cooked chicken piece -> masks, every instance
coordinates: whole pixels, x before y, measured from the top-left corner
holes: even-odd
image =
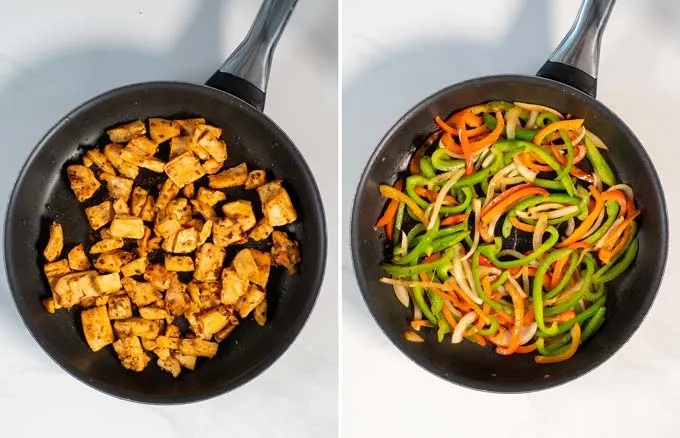
[[[152,157],[156,152],[158,147],[158,143],[144,136],[139,136],[134,138],[130,141],[126,147],[131,149],[131,150],[139,155],[147,157]]]
[[[171,350],[175,350],[179,349],[180,340],[179,337],[169,337],[160,335],[156,340],[157,348],[166,348]]]
[[[53,314],[55,313],[56,309],[56,305],[53,297],[49,297],[41,300],[41,302],[44,307],[48,313]]]
[[[167,178],[162,185],[156,202],[156,206],[158,210],[164,210],[173,199],[179,194],[180,188],[171,180]]]
[[[220,305],[220,300],[221,286],[220,282],[199,282],[193,281],[188,284],[187,289],[192,302],[196,305],[199,310],[207,310],[219,305]]]
[[[143,121],[139,120],[111,129],[107,130],[107,133],[111,141],[115,143],[124,143],[128,142],[137,136],[145,135],[147,131],[146,132],[146,127]]]
[[[103,172],[100,176],[101,179],[106,182],[109,195],[114,199],[123,199],[126,203],[130,196],[132,189],[134,180],[118,176],[111,175]]]
[[[196,317],[200,328],[201,334],[201,338],[208,340],[228,325],[233,313],[230,309],[223,305],[202,313]]]
[[[170,218],[173,218],[179,221],[180,224],[185,225],[191,221],[193,216],[193,212],[188,200],[185,198],[176,198],[169,203],[165,211],[165,215]]]
[[[152,232],[146,225],[144,228],[144,236],[136,242],[138,242],[137,253],[139,257],[146,257],[152,250],[149,249],[149,242],[151,239]]]
[[[133,180],[137,177],[139,170],[138,166],[126,162],[122,157],[122,148],[119,144],[112,143],[104,147],[104,155],[118,172],[123,176]]]
[[[177,256],[165,255],[165,267],[168,271],[181,272],[189,272],[194,271],[194,262],[192,258],[188,256]]]
[[[192,136],[195,129],[198,125],[202,125],[206,122],[204,118],[195,118],[191,119],[178,120],[176,121],[180,126],[183,134],[190,136]]]
[[[194,275],[194,280],[203,282],[204,281],[216,281],[220,279],[221,271],[226,253],[225,249],[211,243],[206,243],[197,250]]]
[[[121,150],[121,158],[130,164],[158,173],[162,173],[166,164],[164,161],[153,157],[146,157],[140,154],[136,149],[126,147]]]
[[[200,187],[197,193],[196,199],[212,207],[218,203],[226,200],[226,196],[225,193],[218,190],[212,190]]]
[[[211,175],[213,175],[217,173],[221,170],[224,163],[225,162],[220,162],[214,159],[215,158],[210,158],[202,163],[202,167],[206,174]]]
[[[83,244],[79,244],[73,248],[69,251],[68,256],[68,263],[71,270],[77,271],[81,271],[86,270],[90,268],[91,264],[86,254]]]
[[[222,129],[208,125],[199,125],[195,127],[192,138],[193,143],[198,145],[208,152],[209,155],[218,162],[224,162],[227,158],[227,151],[226,144],[219,138],[222,133]]]
[[[63,237],[63,230],[61,225],[57,222],[53,222],[50,226],[49,235],[49,239],[47,244],[43,252],[44,257],[48,262],[52,262],[58,258],[62,254],[64,240]]]
[[[154,232],[165,239],[169,238],[173,236],[182,229],[182,226],[177,219],[173,218],[167,218],[162,221],[157,223],[154,228]]]
[[[113,208],[115,215],[130,215],[130,209],[125,199],[119,198],[120,199],[116,199],[113,203]]]
[[[121,281],[122,286],[128,294],[135,305],[142,307],[154,303],[162,298],[162,294],[149,283],[145,282],[139,282],[129,277],[124,277]]]
[[[134,187],[132,192],[132,196],[130,202],[130,210],[132,215],[139,217],[142,210],[146,202],[148,194],[148,191],[140,187]]]
[[[114,238],[113,237],[110,232],[110,229],[108,228],[103,228],[99,230],[99,236],[101,240]]]
[[[245,243],[247,236],[238,224],[234,224],[232,220],[228,218],[222,218],[216,220],[213,224],[212,230],[213,242],[217,245],[224,247],[238,243]]]
[[[249,173],[245,182],[245,190],[249,190],[257,188],[265,184],[266,182],[266,172],[263,170],[254,170]]]
[[[82,164],[90,169],[94,164],[91,159],[86,156],[88,155],[86,155],[82,157]]]
[[[114,336],[110,321],[108,317],[106,306],[99,306],[90,309],[84,310],[81,314],[83,329],[86,340],[91,350],[95,352],[114,342]]]
[[[149,264],[144,274],[144,279],[153,285],[156,289],[163,290],[163,291],[168,289],[170,285],[170,281],[172,276],[168,271],[163,264]]]
[[[251,240],[258,241],[265,240],[270,236],[273,231],[273,227],[269,223],[265,217],[257,223],[255,227],[251,229],[248,236]]]
[[[118,249],[122,248],[124,245],[124,240],[119,238],[111,238],[109,239],[104,239],[96,243],[92,246],[90,250],[90,254],[99,254],[104,253]]]
[[[148,306],[139,308],[139,312],[141,317],[147,320],[166,320],[167,314],[165,310],[160,308],[152,307]],[[159,344],[159,346],[164,346]]]
[[[140,219],[145,222],[154,222],[158,208],[157,206],[154,206],[154,200],[153,196],[147,196],[146,202],[139,215]]]
[[[112,175],[116,175],[116,172],[114,168],[103,153],[98,149],[91,149],[86,152],[86,157],[103,172]]]
[[[159,358],[157,361],[157,365],[162,369],[170,373],[174,378],[178,377],[181,372],[181,365],[178,359],[171,355],[167,356],[169,357],[163,358]]]
[[[252,311],[265,300],[266,296],[264,291],[258,286],[254,284],[251,284],[248,289],[245,296],[241,299],[237,305],[238,307],[239,317],[243,318],[247,317],[250,312]]]
[[[193,199],[195,195],[195,185],[192,183],[186,185],[182,188],[182,192],[184,196],[188,199]]]
[[[285,232],[275,231],[272,234],[273,245],[272,250],[273,264],[276,266],[282,266],[286,267],[291,275],[296,275],[297,267],[301,260],[300,252],[298,242],[292,240],[288,238]]]
[[[89,199],[97,192],[101,185],[99,181],[96,178],[94,174],[88,167],[80,165],[71,165],[67,167],[67,173],[70,183],[71,188],[76,196],[77,200],[81,203]]]
[[[246,163],[241,163],[239,165],[226,170],[218,174],[209,176],[209,186],[214,189],[219,189],[239,186],[244,185],[247,178],[248,172]]]
[[[199,232],[199,239],[198,244],[199,246],[205,244],[210,237],[212,233],[213,220],[208,220],[202,225],[201,229]]]
[[[190,370],[194,370],[195,369],[197,357],[195,356],[186,355],[179,353],[174,353],[174,357],[180,362],[181,366]]]
[[[158,349],[157,344],[155,339],[152,339],[140,338],[143,349],[147,351],[152,351],[156,349],[157,347]]]
[[[271,263],[271,254],[260,251],[256,249],[251,249],[250,251],[254,259],[257,266],[257,271],[249,277],[249,280],[263,288],[265,288],[267,284],[270,271]]]
[[[267,303],[265,299],[253,310],[253,317],[259,326],[263,326],[266,324],[267,314]]]
[[[233,202],[227,203],[222,206],[223,214],[224,212],[225,219],[231,220],[233,224],[238,226],[242,231],[247,231],[254,227],[256,223],[255,215],[253,211],[251,201],[238,200]]]
[[[161,143],[167,140],[180,135],[180,125],[177,121],[158,118],[149,118],[149,135],[152,140],[157,143]]]
[[[148,248],[150,252],[158,251],[162,248],[163,238],[159,236],[157,236],[150,239],[148,244]]]
[[[129,252],[120,249],[108,252],[107,252],[100,255],[94,262],[94,267],[98,270],[104,272],[120,272],[121,267],[134,259],[133,255]]]
[[[274,181],[258,188],[257,191],[261,201],[263,214],[270,224],[275,227],[285,225],[294,222],[297,218],[297,214],[294,208],[287,192],[281,185],[281,181]]]
[[[205,175],[205,172],[201,166],[199,159],[192,152],[186,152],[176,157],[166,164],[164,169],[169,178],[180,188],[199,179]]]
[[[246,294],[249,283],[247,279],[241,278],[233,268],[230,267],[223,269],[222,274],[221,302],[226,305],[234,305],[238,302],[240,298]]]
[[[114,217],[114,213],[113,208],[111,201],[104,201],[102,203],[85,209],[87,218],[90,225],[93,230],[97,230],[112,221]]]
[[[146,257],[141,257],[132,261],[121,267],[120,271],[124,277],[130,277],[144,274],[147,267],[147,261]]]
[[[167,337],[172,338],[177,338],[181,336],[180,328],[173,324],[168,324],[166,327],[165,334],[163,334]]]
[[[231,334],[236,327],[237,327],[238,323],[237,324],[229,325],[215,335],[214,338],[215,342],[221,343],[222,342]]]
[[[150,360],[149,356],[144,351],[138,337],[134,336],[119,339],[113,343],[113,346],[123,367],[132,371],[139,372],[143,371],[147,366]]]
[[[131,301],[127,295],[118,295],[110,297],[107,304],[108,312],[109,319],[113,320],[122,319],[127,319],[133,317],[132,306]]]
[[[190,152],[191,151],[190,147],[191,139],[189,136],[183,136],[179,137],[175,137],[171,139],[170,145],[170,149],[169,160],[172,160],[182,154],[186,152]]]
[[[218,347],[218,343],[203,340],[198,338],[192,339],[183,339],[180,343],[180,349],[181,354],[192,356],[213,358],[217,353]]]
[[[174,316],[180,316],[186,311],[189,305],[189,298],[186,292],[187,286],[179,281],[176,274],[175,276],[171,277],[170,286],[167,291],[165,297],[166,309],[168,313]]]
[[[132,336],[137,336],[150,339],[155,339],[159,336],[161,324],[157,321],[148,320],[138,317],[133,317],[122,320],[116,320],[114,323],[114,330],[117,336],[121,338]]]
[[[73,273],[61,276],[55,283],[53,287],[53,297],[58,305],[67,309],[79,303],[85,296],[96,296],[97,292],[92,281],[93,277],[97,275],[96,271],[85,271],[83,272]]]
[[[250,281],[252,276],[258,273],[258,267],[254,257],[252,249],[243,249],[237,253],[232,262],[233,267],[241,279]]]
[[[162,246],[165,251],[168,252],[184,254],[192,252],[195,250],[198,244],[198,232],[193,228],[184,228],[174,235],[164,241]]]
[[[214,210],[211,206],[193,198],[190,202],[196,211],[206,220],[213,220],[213,221],[217,219],[217,215]]]
[[[112,236],[121,238],[140,239],[144,236],[144,225],[142,219],[132,216],[124,216],[116,216],[111,223],[110,230]]]
[[[44,267],[44,273],[48,279],[57,279],[71,272],[69,264],[65,258],[61,260],[45,264]]]
[[[120,277],[118,273],[111,273],[97,276],[94,280],[96,286],[98,290],[101,294],[106,294],[119,291],[122,287]]]

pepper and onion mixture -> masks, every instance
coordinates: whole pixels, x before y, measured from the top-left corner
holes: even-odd
[[[584,120],[565,116],[550,107],[524,103],[495,101],[460,110],[446,120],[434,117],[438,128],[415,153],[405,178],[379,188],[381,195],[390,201],[375,228],[384,227],[387,238],[393,243],[393,259],[381,267],[387,275],[380,281],[393,286],[397,299],[408,309],[413,302],[413,317],[403,337],[412,342],[425,341],[417,332],[424,327],[435,329],[440,343],[450,334],[452,344],[466,339],[483,347],[490,343],[501,356],[537,352],[536,363],[552,363],[567,360],[600,328],[606,316],[607,284],[625,271],[634,261],[638,248],[636,217],[641,213],[636,208],[632,188],[618,182],[600,150],[608,150],[605,144],[585,127]]]

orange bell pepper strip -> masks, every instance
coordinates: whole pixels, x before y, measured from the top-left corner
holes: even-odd
[[[391,242],[394,227],[394,223],[396,219],[396,215],[398,208],[400,202],[393,199],[389,203],[383,215],[379,220],[375,226],[374,229],[385,227],[387,237]],[[394,189],[400,191],[403,189],[403,180],[397,180],[394,185]]]
[[[602,196],[605,201],[616,201],[619,205],[619,215],[624,216],[628,210],[629,200],[625,194],[620,190],[609,190],[602,192]]]
[[[526,313],[524,318],[523,325],[525,326],[529,325],[534,322],[534,309],[532,305],[529,305]]]
[[[431,203],[435,203],[438,197],[438,193],[420,186],[416,186],[415,189],[416,194],[422,197],[427,199]],[[446,195],[444,199],[443,205],[447,206],[456,205],[457,203],[456,199],[450,195]]]
[[[574,165],[577,164],[585,158],[586,154],[586,147],[582,144],[574,146],[575,152],[573,163]],[[562,166],[565,166],[567,163],[567,157],[559,153],[559,148],[555,146],[551,146],[551,152]]]
[[[481,214],[481,221],[488,224],[488,223],[508,210],[517,202],[529,196],[538,195],[548,196],[549,192],[545,189],[528,184],[520,184],[522,185],[516,186],[500,195],[489,203],[489,204]]]
[[[549,285],[550,289],[554,289],[558,284],[562,276],[563,270],[566,264],[568,258],[565,257],[558,260],[555,264],[553,269],[553,273]]]
[[[640,214],[639,209],[628,216],[622,223],[618,225],[616,229],[612,230],[611,234],[608,236],[603,245],[598,252],[598,256],[601,261],[606,264],[612,260],[614,253],[614,249],[624,231],[629,228],[633,220]]]
[[[500,324],[505,326],[506,325],[508,326],[513,324],[513,318],[505,313],[501,312],[496,312],[494,316],[496,317],[499,323]]]
[[[465,169],[465,175],[471,175],[474,171],[473,152],[465,126],[465,114],[461,119],[460,127],[459,132],[459,138],[461,145],[466,164]]]
[[[497,124],[493,131],[487,136],[481,139],[470,144],[473,153],[478,151],[489,147],[500,138],[501,135],[505,126],[505,123],[502,115],[499,110],[495,113]],[[474,135],[470,129],[467,132],[468,139]]]
[[[456,294],[462,298],[466,307],[474,311],[478,316],[481,319],[487,324],[491,322],[490,316],[486,313],[473,301],[454,283],[449,283],[452,285],[452,289],[456,292]]]
[[[511,224],[516,228],[522,231],[533,233],[535,230],[535,226],[530,224],[527,224],[523,222],[513,215],[510,219]]]
[[[407,195],[400,191],[388,185],[380,185],[379,188],[380,192],[383,197],[405,203],[406,205],[412,212],[423,224],[427,226],[429,222],[425,215],[424,211]]]
[[[533,143],[540,146],[545,137],[554,132],[560,130],[564,130],[569,131],[579,129],[583,125],[584,119],[569,119],[567,120],[562,120],[551,123],[543,128],[534,136]]]
[[[565,311],[560,313],[556,315],[555,320],[559,323],[565,323],[570,321],[574,319],[576,316],[575,312],[572,310],[567,310]]]
[[[524,300],[514,284],[507,282],[506,285],[506,289],[511,296],[514,308],[514,323],[511,329],[511,334],[510,341],[507,347],[497,347],[496,352],[502,355],[510,355],[514,353],[519,346],[520,340],[520,333],[524,317]]]
[[[453,329],[457,326],[457,323],[453,317],[453,316],[449,310],[446,306],[442,306],[442,312],[446,320]]]
[[[576,352],[581,341],[581,330],[580,326],[577,322],[571,329],[572,342],[570,346],[566,351],[561,354],[552,356],[535,356],[534,361],[540,364],[555,363],[565,361],[571,358]]]
[[[482,116],[477,115],[483,112],[487,111],[487,107],[484,103],[479,105],[475,105],[456,112],[447,119],[447,123],[452,126],[458,126],[458,122],[463,114],[468,113],[468,122],[469,126],[474,127],[482,126],[483,122]]]
[[[592,185],[589,186],[589,190],[595,199],[595,205],[584,221],[577,227],[569,237],[556,245],[557,249],[568,246],[580,240],[585,234],[592,227],[604,206],[604,201],[599,191]]]
[[[419,263],[428,263],[433,262],[441,258],[441,252],[432,254],[424,259]]]
[[[467,220],[469,215],[466,213],[463,213],[455,215],[446,217],[440,221],[440,226],[444,226],[455,225],[463,222]]]
[[[475,341],[479,346],[484,347],[486,346],[486,342],[485,338],[480,335],[476,333],[473,336],[473,337]]]
[[[535,351],[537,347],[535,342],[533,343],[518,347],[515,352],[521,354],[531,353],[531,352]]]
[[[410,322],[410,326],[415,330],[418,331],[423,327],[432,327],[432,325],[429,320],[425,320],[421,319],[422,320],[414,320]]]

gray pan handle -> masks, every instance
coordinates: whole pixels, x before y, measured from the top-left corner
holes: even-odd
[[[602,35],[616,0],[583,0],[574,23],[569,31],[537,74],[541,76],[559,81],[576,88],[594,97],[596,96],[600,47]]]
[[[259,109],[263,111],[271,64],[275,48],[298,0],[264,0],[246,37],[215,73],[206,83],[206,85],[222,90],[238,97]]]

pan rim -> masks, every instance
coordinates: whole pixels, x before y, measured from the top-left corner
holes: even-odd
[[[657,296],[662,283],[668,261],[669,241],[669,230],[667,206],[663,189],[658,173],[646,150],[635,134],[616,114],[597,99],[573,87],[555,80],[538,76],[507,74],[501,75],[489,75],[470,79],[450,85],[428,96],[407,110],[389,129],[379,142],[365,165],[354,195],[350,223],[350,240],[351,258],[356,280],[363,299],[374,321],[396,349],[421,368],[447,382],[463,387],[483,392],[505,394],[514,394],[536,392],[556,387],[573,381],[589,373],[602,365],[618,353],[637,331],[647,316]],[[387,328],[376,305],[372,304],[368,282],[360,265],[360,249],[358,217],[360,200],[364,197],[369,174],[397,131],[412,117],[442,97],[458,90],[484,85],[488,83],[509,81],[531,83],[548,88],[556,88],[584,99],[601,114],[607,114],[623,131],[626,136],[632,139],[641,155],[649,162],[653,186],[661,207],[661,218],[662,228],[659,232],[663,239],[663,247],[659,248],[660,273],[650,285],[642,306],[634,319],[629,322],[623,335],[606,357],[599,359],[576,371],[565,376],[528,383],[504,385],[500,387],[491,381],[474,381],[470,379],[459,378],[459,374],[447,373],[428,366],[401,346],[399,334]]]
[[[261,375],[283,356],[301,333],[316,305],[325,276],[327,263],[328,243],[326,215],[322,198],[314,175],[301,152],[290,138],[268,115],[241,99],[227,92],[201,84],[179,81],[150,81],[126,85],[109,90],[90,99],[70,111],[51,127],[29,153],[15,178],[7,205],[4,219],[3,248],[5,273],[13,301],[25,327],[44,353],[62,369],[77,380],[102,393],[124,400],[143,404],[162,405],[176,405],[192,403],[210,399],[235,390]],[[175,87],[188,89],[192,88],[201,93],[212,94],[229,100],[228,104],[242,107],[254,118],[258,118],[276,133],[287,141],[290,147],[284,146],[291,152],[297,168],[311,184],[312,202],[318,208],[314,212],[312,221],[317,224],[321,232],[319,257],[321,258],[317,271],[311,277],[311,285],[304,306],[300,308],[297,318],[284,338],[263,358],[239,375],[231,379],[229,384],[214,386],[211,390],[187,395],[159,396],[143,394],[110,386],[106,381],[93,379],[85,373],[60,360],[35,332],[25,310],[22,293],[18,290],[15,272],[11,269],[12,251],[8,245],[15,225],[12,219],[16,204],[17,190],[27,176],[33,163],[54,135],[66,126],[75,115],[119,94],[134,92],[140,89],[157,88],[170,89]]]

